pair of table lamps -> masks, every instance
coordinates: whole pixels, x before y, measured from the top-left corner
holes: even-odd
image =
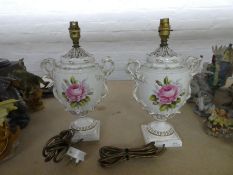
[[[144,106],[144,109],[157,120],[145,125],[140,126],[146,143],[154,141],[156,146],[162,146],[164,143],[166,147],[178,147],[182,146],[182,142],[175,130],[166,120],[176,114],[190,96],[190,82],[193,75],[197,73],[200,66],[201,60],[197,58],[190,57],[186,58],[179,57],[173,50],[169,48],[167,42],[171,31],[168,17],[160,20],[159,33],[161,40],[160,47],[153,52],[147,55],[147,62],[142,65],[138,60],[128,61],[127,70],[135,82],[135,88],[133,91],[133,95],[136,100]],[[58,101],[65,106],[66,110],[79,117],[71,123],[69,127],[77,131],[73,138],[74,142],[81,138],[85,141],[90,141],[99,140],[100,134],[100,121],[91,118],[87,116],[88,111],[93,110],[96,105],[106,96],[108,90],[106,84],[106,79],[114,71],[114,62],[110,59],[104,59],[101,64],[96,63],[94,57],[79,46],[80,33],[80,29],[77,22],[70,22],[69,32],[73,43],[73,48],[58,60],[54,59],[46,59],[41,62],[41,67],[54,81],[54,85],[53,92]]]

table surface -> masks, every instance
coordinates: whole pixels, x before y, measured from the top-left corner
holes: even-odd
[[[121,163],[109,168],[103,168],[99,166],[98,161],[99,156],[98,151],[100,147],[109,145],[121,147],[136,147],[144,145],[144,140],[141,132],[140,125],[147,123],[153,120],[132,97],[133,81],[109,81],[109,95],[98,105],[94,111],[89,113],[90,116],[101,121],[101,139],[97,142],[86,142],[81,144],[79,148],[87,153],[85,161],[77,165],[64,160],[60,163],[56,164],[52,162],[45,163],[41,154],[42,149],[46,141],[51,137],[63,130],[68,128],[70,121],[74,120],[73,116],[65,111],[62,105],[56,100],[52,98],[44,100],[45,108],[44,110],[31,114],[31,121],[28,127],[22,131],[18,152],[16,156],[0,165],[0,175],[26,175],[24,174],[42,175],[46,174],[51,175],[67,174],[68,175],[84,175],[88,174],[92,175],[99,174],[103,175],[107,174],[116,175],[114,174],[129,175],[161,174],[170,175],[189,175],[193,174],[204,175],[233,175],[233,141],[207,136],[203,130],[203,119],[196,115],[192,111],[192,105],[187,104],[182,108],[181,113],[168,121],[173,124],[183,142],[182,148],[169,148],[159,157],[151,159],[134,159]]]

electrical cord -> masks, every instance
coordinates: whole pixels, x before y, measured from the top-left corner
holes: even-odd
[[[46,162],[52,160],[56,163],[60,162],[65,156],[72,142],[71,141],[72,137],[74,136],[75,130],[73,129],[70,129],[62,131],[59,134],[49,139],[45,145],[42,151],[42,154],[45,159],[43,160]]]
[[[157,157],[165,151],[165,145],[162,146],[164,147],[159,148],[154,145],[154,142],[152,142],[140,148],[136,148],[128,149],[129,148],[124,149],[111,146],[105,146],[101,148],[100,147],[99,153],[100,157],[99,162],[102,167],[109,167],[113,165],[122,161],[127,160],[134,158],[150,158]]]
[[[154,141],[140,148],[135,148],[127,149],[129,148],[124,149],[111,146],[105,146],[101,148],[100,148],[99,152],[100,156],[99,162],[102,167],[109,167],[116,163],[134,158],[150,158],[157,157],[165,151],[165,146],[159,148],[154,145]],[[43,149],[42,154],[45,159],[43,160],[46,162],[53,160],[56,163],[60,162],[65,156],[68,150],[72,143],[71,140],[74,135],[75,131],[74,129],[70,129],[62,131],[59,134],[49,139],[45,145]]]

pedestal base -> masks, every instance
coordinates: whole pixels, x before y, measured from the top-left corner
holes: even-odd
[[[141,127],[145,142],[147,144],[151,142],[155,142],[155,146],[159,147],[163,146],[164,143],[165,145],[165,147],[182,147],[182,142],[180,138],[176,132],[175,131],[174,129],[174,133],[168,136],[159,136],[152,134],[148,131],[148,126],[146,125],[141,125]]]
[[[81,139],[83,139],[83,141],[98,141],[100,138],[100,121],[98,120],[92,120],[94,119],[88,118],[83,118],[81,119],[86,121],[81,121],[77,120],[71,123],[70,128],[75,129],[76,131],[72,139],[72,142],[76,142],[80,140]],[[88,124],[90,120],[91,119],[92,121],[92,123],[90,125]],[[83,124],[86,123],[86,126]]]

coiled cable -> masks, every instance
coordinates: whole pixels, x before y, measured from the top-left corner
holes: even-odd
[[[74,135],[75,131],[73,129],[69,129],[67,130],[61,131],[59,134],[49,139],[45,145],[43,149],[42,154],[44,157],[45,158],[44,161],[47,162],[53,159],[54,162],[57,163],[61,161],[63,159],[71,144],[71,140]]]
[[[99,162],[102,167],[109,167],[113,165],[122,161],[127,160],[134,158],[152,158],[157,157],[165,151],[165,145],[162,146],[164,147],[159,148],[154,145],[154,142],[152,142],[140,148],[136,148],[128,149],[129,148],[124,149],[111,146],[105,146],[101,148],[100,147],[99,153],[100,157]]]

